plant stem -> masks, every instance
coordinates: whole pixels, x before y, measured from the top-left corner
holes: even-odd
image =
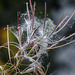
[[[9,26],[7,24],[7,36],[8,48],[9,60],[10,58],[11,59],[10,52],[9,40],[9,33],[8,29],[9,31]],[[10,60],[10,61],[11,61],[11,60]]]

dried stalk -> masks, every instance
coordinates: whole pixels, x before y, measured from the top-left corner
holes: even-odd
[[[70,20],[73,16],[75,14],[75,10],[70,17],[66,22],[59,30],[55,32],[55,34],[62,30]]]
[[[27,12],[29,20],[30,20],[30,16],[28,7],[28,3],[26,3]]]
[[[22,46],[21,42],[22,30],[20,26],[20,30],[19,39],[20,49],[22,55]]]
[[[35,1],[34,4],[34,9],[33,11],[31,0],[29,0],[31,10],[32,14],[32,29],[33,31],[34,23],[34,19],[35,7]]]
[[[57,28],[66,20],[68,16],[67,16],[58,24]],[[62,17],[63,17],[63,16],[62,15]],[[61,20],[61,19],[60,18],[60,20]]]
[[[9,40],[9,26],[7,24],[7,36],[8,48],[9,59],[11,59],[10,52]]]
[[[73,41],[72,41],[68,43],[58,46],[50,48],[47,48],[47,50],[50,49],[54,49],[58,48],[63,47],[70,44],[75,42],[75,40]],[[45,50],[44,49],[44,51],[45,51]]]

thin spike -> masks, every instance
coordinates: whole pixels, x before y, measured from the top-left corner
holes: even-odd
[[[30,6],[32,14],[33,14],[33,12],[31,0],[29,0],[30,4]]]
[[[62,30],[67,24],[73,16],[75,14],[75,10],[72,14],[63,26],[56,32],[55,33],[55,34]]]
[[[32,29],[33,31],[34,21],[34,14],[35,10],[34,12],[35,8],[35,2],[34,5],[34,10],[32,9],[32,5],[31,0],[29,0],[30,4],[31,11],[32,13]]]
[[[35,30],[32,34],[30,38],[30,40],[31,40],[35,33],[39,28],[41,25],[39,27],[35,29]]]
[[[7,24],[7,36],[8,48],[9,59],[11,59],[10,52],[9,40],[9,33],[8,29],[9,31],[9,26]]]
[[[20,26],[20,30],[19,39],[20,47],[20,51],[22,51],[22,46],[21,42],[22,30]],[[22,52],[21,53],[22,55]]]
[[[30,20],[30,16],[28,7],[28,3],[26,3],[27,11],[29,20]]]
[[[60,23],[57,27],[57,28],[66,20],[68,16],[66,16]]]
[[[55,28],[49,36],[49,37],[54,33],[58,26],[62,19],[64,15],[65,14],[63,14],[58,23]]]
[[[62,45],[50,48],[50,49],[54,49],[58,48],[63,47],[72,43],[75,43],[75,40],[74,40],[70,42]],[[47,51],[49,49],[48,47]]]

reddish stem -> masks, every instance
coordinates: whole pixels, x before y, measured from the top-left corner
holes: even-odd
[[[38,30],[41,25],[33,32],[33,33],[30,39],[30,41],[37,30]]]
[[[29,20],[30,20],[30,16],[28,7],[28,3],[26,3],[27,11]]]
[[[29,0],[30,4],[30,6],[32,14],[32,29],[33,31],[34,22],[34,18],[35,6],[35,1],[34,4],[34,10],[32,9],[32,5],[31,0]]]

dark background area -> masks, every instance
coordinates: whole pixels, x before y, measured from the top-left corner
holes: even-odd
[[[5,26],[8,24],[10,25],[16,23],[17,20],[16,19],[17,16],[16,15],[17,11],[23,13],[26,11],[26,4],[25,6],[26,2],[29,2],[29,0],[0,0],[0,27]],[[32,4],[34,1],[36,2],[36,14],[38,17],[41,16],[43,19],[44,15],[43,12],[44,14],[44,5],[46,1],[47,5],[47,13],[51,13],[47,15],[51,15],[50,16],[52,19],[51,10],[51,9],[58,10],[61,8],[61,7],[58,0],[36,0],[32,0]],[[42,15],[40,15],[40,11],[41,13],[42,11]]]
[[[41,16],[43,19],[44,15],[43,12],[44,14],[44,5],[46,1],[47,5],[47,10],[48,18],[49,16],[52,20],[53,18],[55,21],[54,22],[58,21],[59,19],[61,17],[65,10],[62,9],[65,9],[66,7],[69,8],[67,7],[72,7],[73,8],[72,12],[69,13],[71,14],[75,8],[75,0],[61,0],[63,1],[60,0],[32,0],[32,4],[34,1],[36,2],[36,14],[35,15],[39,17]],[[16,21],[17,16],[16,15],[17,11],[21,13],[24,13],[26,10],[26,4],[25,6],[26,2],[29,2],[29,0],[0,0],[0,26],[6,25],[5,26],[8,24],[10,25],[16,23],[17,19]],[[55,13],[59,12],[58,13],[62,10],[62,12],[61,16],[58,15],[60,14],[54,14],[56,15],[52,14],[55,12]],[[55,16],[56,17],[55,15],[59,16],[57,18],[57,19],[56,21],[55,18],[56,20]],[[42,15],[39,13],[42,12]]]

